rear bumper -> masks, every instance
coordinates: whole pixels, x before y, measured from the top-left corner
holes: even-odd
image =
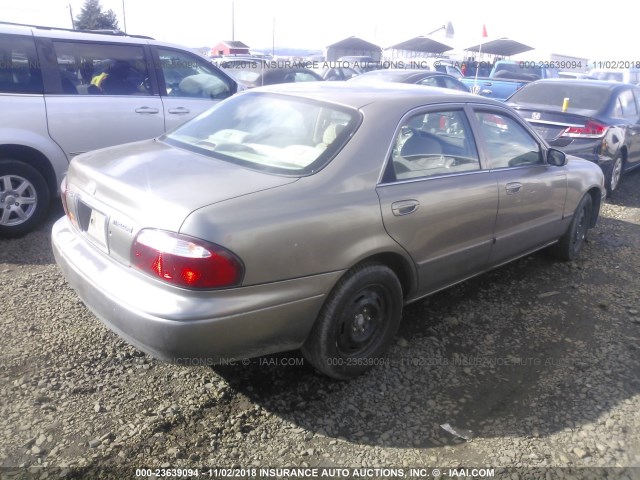
[[[567,154],[588,160],[600,166],[604,174],[609,175],[613,166],[613,162],[614,156],[608,151],[606,155],[601,153],[602,139],[596,139],[591,141],[568,145],[563,147],[555,147]]]
[[[52,228],[52,244],[55,258],[65,277],[87,306],[104,324],[131,344],[154,357],[175,363],[188,364],[205,362],[212,364],[299,348],[309,333],[326,296],[343,272],[334,272],[269,284],[214,291],[193,291],[169,287],[154,279],[116,262],[78,235],[64,216]]]

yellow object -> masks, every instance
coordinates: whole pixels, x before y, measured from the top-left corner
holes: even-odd
[[[569,102],[570,98],[569,97],[565,97],[563,101],[562,110],[562,112],[566,112],[567,111],[569,106]]]
[[[102,84],[104,80],[108,77],[108,73],[104,72],[94,77],[91,81],[91,85],[93,85],[101,89],[102,89]]]

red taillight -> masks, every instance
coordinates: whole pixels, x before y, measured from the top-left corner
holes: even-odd
[[[578,127],[569,127],[564,130],[561,136],[565,137],[576,138],[602,138],[605,134],[608,128],[608,127],[592,120],[589,120],[584,126]]]
[[[157,230],[145,229],[137,235],[131,250],[131,262],[133,266],[168,283],[178,286],[197,289],[221,288],[239,285],[243,277],[244,269],[241,262],[234,254],[220,246],[198,239],[175,233]]]
[[[502,117],[498,115],[488,114],[484,114],[482,122],[495,128],[496,127],[502,130],[507,130],[508,126],[506,122]]]

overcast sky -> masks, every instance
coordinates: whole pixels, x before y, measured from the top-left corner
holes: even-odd
[[[554,0],[460,0],[452,2],[427,0],[398,0],[383,2],[355,0],[180,0],[100,0],[104,10],[112,9],[116,13],[122,30],[126,19],[126,28],[129,33],[152,36],[157,39],[191,47],[214,46],[219,40],[232,40],[232,25],[235,25],[235,38],[254,48],[270,48],[274,37],[276,46],[319,49],[350,36],[357,36],[384,48],[419,35],[425,35],[450,21],[455,29],[454,46],[461,49],[478,43],[485,24],[489,38],[508,37],[536,48],[533,52],[519,56],[534,60],[548,60],[551,53],[584,57],[598,61],[625,59],[640,61],[640,51],[636,25],[640,7],[633,2],[609,4]],[[0,20],[12,22],[71,28],[69,5],[76,18],[85,0],[0,0]],[[232,4],[236,13],[232,23]]]

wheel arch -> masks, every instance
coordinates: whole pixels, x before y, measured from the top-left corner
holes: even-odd
[[[591,216],[589,224],[590,228],[592,228],[596,226],[601,206],[602,200],[601,192],[599,188],[593,187],[586,193],[591,196],[592,202],[592,207]]]
[[[410,261],[400,254],[395,252],[380,252],[372,255],[361,260],[351,267],[353,268],[364,263],[375,263],[383,265],[391,269],[397,277],[401,285],[404,300],[408,298],[417,290],[417,278],[415,270]]]
[[[628,146],[625,144],[624,144],[620,147],[620,151],[619,151],[622,158],[623,166],[622,164],[623,171],[628,158]]]
[[[32,147],[16,144],[4,144],[0,146],[0,161],[5,160],[17,160],[22,161],[34,168],[42,175],[46,182],[53,199],[57,196],[58,189],[56,173],[49,159],[40,151]]]

